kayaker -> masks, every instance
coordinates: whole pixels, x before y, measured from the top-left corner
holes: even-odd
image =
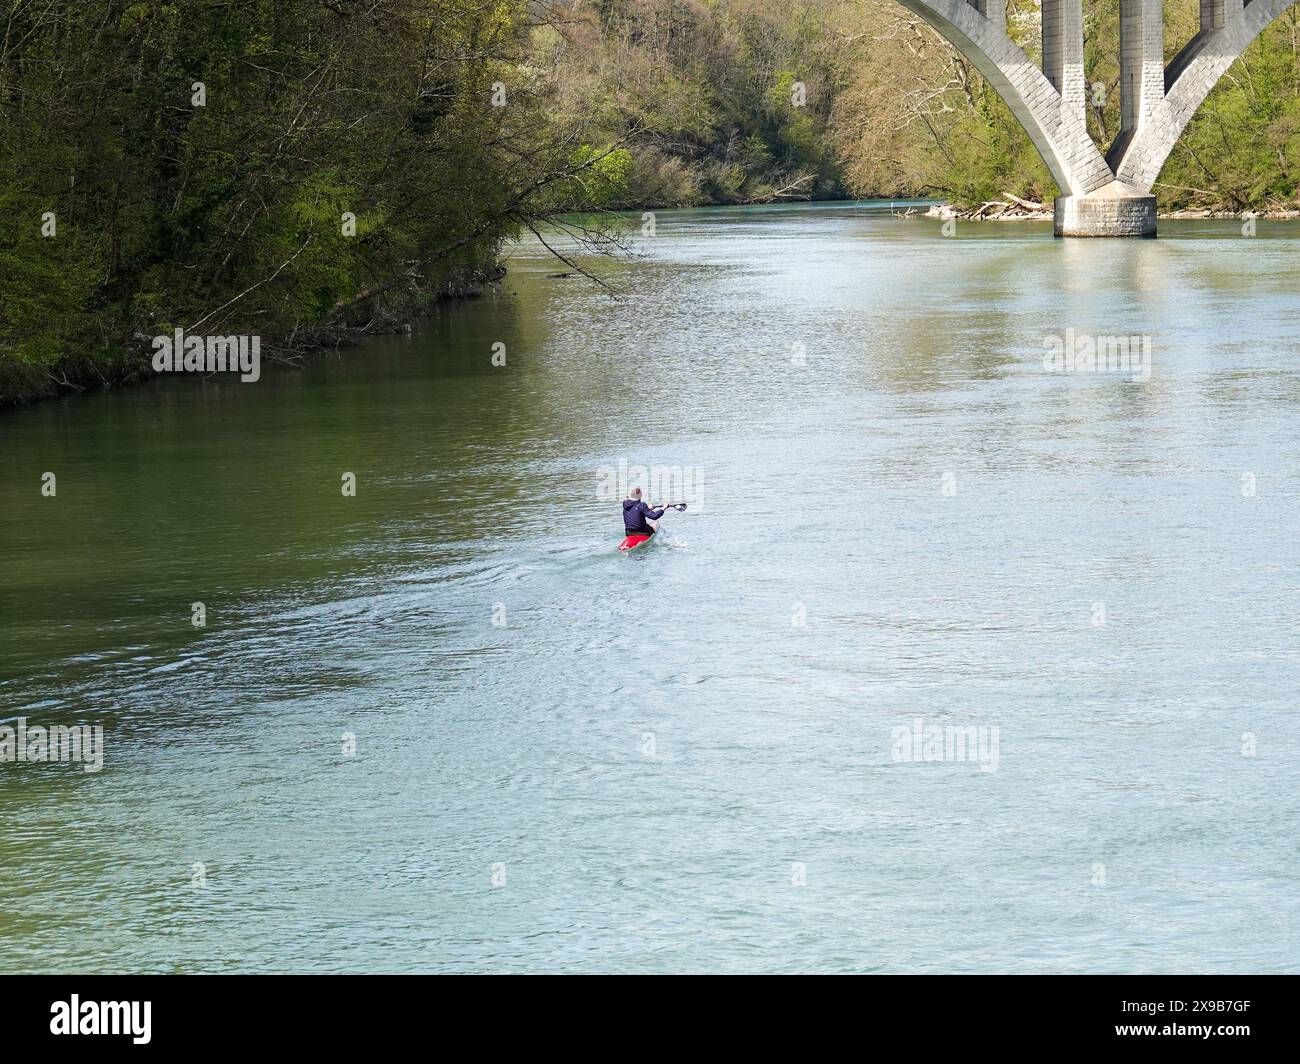
[[[653,509],[642,500],[642,489],[638,487],[632,489],[630,497],[622,501],[626,537],[623,547],[628,548],[646,542],[657,530],[648,522],[662,519],[664,512],[664,508]]]

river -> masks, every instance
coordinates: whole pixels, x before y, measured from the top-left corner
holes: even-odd
[[[886,203],[659,211],[632,260],[583,259],[618,290],[610,296],[527,242],[511,250],[501,293],[445,306],[414,331],[265,372],[258,383],[182,377],[0,413],[0,723],[102,725],[104,768],[0,762],[0,971],[637,971],[1066,972],[1300,971],[1300,733],[1297,587],[1300,225],[1165,221],[1158,241],[1054,241],[1043,223],[940,226],[894,216]],[[619,466],[691,494],[649,547],[620,556]],[[1090,336],[1132,337],[1151,354],[1143,372],[1049,372],[1051,344]],[[978,734],[980,757],[920,757],[908,734]]]

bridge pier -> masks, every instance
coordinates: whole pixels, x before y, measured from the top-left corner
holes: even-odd
[[[1054,202],[1054,236],[1061,237],[1155,237],[1157,233],[1156,197],[1116,180],[1099,190],[1085,195],[1058,197]]]

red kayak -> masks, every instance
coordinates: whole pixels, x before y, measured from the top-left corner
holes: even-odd
[[[619,545],[619,551],[630,551],[645,544],[651,540],[653,534],[634,533],[626,535],[625,539]],[[676,504],[666,504],[660,509],[664,510],[673,509],[684,512],[688,504],[682,503]],[[656,519],[645,522],[651,528],[657,530],[660,521]]]

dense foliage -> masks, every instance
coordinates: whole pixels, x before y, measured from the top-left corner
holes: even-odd
[[[571,114],[587,111],[611,140],[627,144],[632,160],[623,202],[643,206],[747,202],[843,195],[844,190],[828,124],[835,100],[853,75],[853,59],[862,49],[849,30],[859,16],[856,0],[579,0],[573,22],[540,38],[560,112]]]
[[[505,239],[575,210],[857,195],[926,195],[970,203],[1009,193],[1044,201],[1056,193],[1048,174],[1009,112],[968,64],[919,20],[885,0],[18,0],[0,15],[0,399],[129,378],[146,366],[147,340],[178,326],[225,334],[256,333],[280,345],[378,321],[490,270]],[[1300,25],[1294,12],[1270,28],[1216,90],[1170,160],[1157,190],[1163,205],[1253,209],[1293,205],[1300,162]],[[1101,143],[1118,128],[1118,0],[1086,4],[1089,81],[1107,87],[1090,119]],[[1036,55],[1040,16],[1035,0],[1012,0],[1009,26],[1026,50]],[[1198,0],[1166,3],[1170,55],[1195,32]]]
[[[0,21],[0,393],[23,394],[51,385],[117,379],[136,371],[147,339],[176,327],[287,338],[332,322],[367,321],[394,303],[426,295],[493,264],[502,238],[552,212],[580,207],[604,197],[618,158],[587,143],[581,118],[547,112],[538,76],[527,64],[530,36],[552,13],[525,0],[233,0],[227,4],[200,0],[15,0]]]

